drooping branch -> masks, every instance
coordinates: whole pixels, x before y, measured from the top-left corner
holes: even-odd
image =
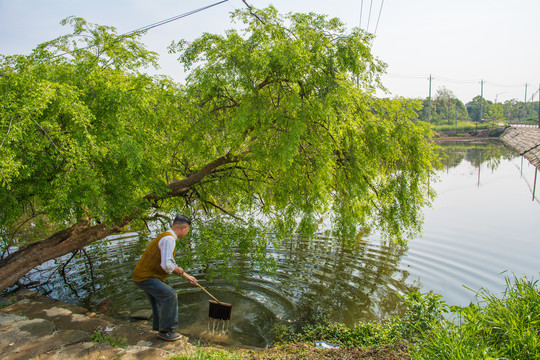
[[[72,291],[75,295],[76,297],[80,297],[79,296],[77,289],[73,287],[66,277],[65,269],[67,266],[76,255],[78,252],[78,250],[75,250],[69,260],[61,267],[60,272],[62,276],[64,282]]]

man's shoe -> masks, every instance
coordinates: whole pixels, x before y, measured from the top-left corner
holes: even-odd
[[[160,331],[159,333],[158,331],[158,336],[162,339],[168,341],[176,341],[180,339],[181,337],[181,335],[176,333],[172,331]]]

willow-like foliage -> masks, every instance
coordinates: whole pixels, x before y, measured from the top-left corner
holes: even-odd
[[[431,130],[423,123],[415,121],[417,103],[404,99],[381,99],[374,97],[385,65],[370,53],[371,35],[356,28],[349,33],[341,21],[312,13],[281,15],[272,7],[261,10],[238,10],[233,15],[233,19],[241,24],[244,31],[230,30],[223,35],[205,34],[191,43],[180,41],[172,44],[171,51],[178,52],[180,61],[189,73],[185,89],[189,103],[191,121],[178,144],[195,143],[199,146],[182,149],[182,163],[191,165],[202,159],[207,162],[219,155],[239,156],[242,160],[215,176],[217,180],[207,184],[199,191],[200,199],[209,198],[227,210],[260,208],[283,232],[297,231],[308,232],[316,230],[323,214],[330,218],[335,233],[347,239],[353,238],[359,227],[376,228],[390,238],[400,239],[412,236],[419,230],[422,219],[420,209],[428,203],[429,181],[438,160],[430,142]]]
[[[0,227],[4,250],[13,243],[17,230],[40,219],[53,226],[43,237],[62,239],[73,235],[59,232],[68,227],[79,239],[87,229],[103,235],[135,220],[139,224],[160,215],[183,212],[199,220],[199,232],[192,238],[198,245],[201,258],[223,257],[228,248],[239,247],[259,258],[268,244],[263,234],[314,233],[323,220],[335,234],[353,240],[359,229],[376,229],[391,239],[403,239],[420,231],[421,208],[429,203],[429,182],[438,159],[430,128],[415,120],[418,103],[404,99],[381,99],[374,96],[386,65],[371,54],[372,35],[358,29],[347,30],[341,21],[316,14],[279,14],[273,6],[261,10],[249,9],[234,11],[232,18],[242,30],[227,30],[223,35],[205,34],[192,42],[179,40],[170,47],[189,74],[184,85],[164,77],[145,75],[144,68],[157,65],[157,55],[145,49],[138,33],[120,36],[111,27],[89,24],[81,18],[67,18],[64,23],[72,26],[74,32],[38,46],[30,55],[0,56]],[[228,242],[207,230],[223,223],[223,216],[231,227],[259,228]]]

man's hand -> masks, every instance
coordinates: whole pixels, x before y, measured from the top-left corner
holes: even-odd
[[[182,268],[178,267],[176,267],[173,271],[173,273],[183,278],[189,282],[193,285],[197,285],[197,279],[190,275],[184,272]]]
[[[197,285],[197,279],[192,276],[185,273],[184,272],[184,276],[183,277],[192,285]]]

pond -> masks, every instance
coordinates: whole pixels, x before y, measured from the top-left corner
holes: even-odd
[[[359,321],[376,320],[402,312],[400,294],[415,291],[432,291],[442,295],[449,305],[466,305],[474,299],[474,292],[484,288],[497,294],[505,290],[505,279],[524,276],[538,280],[540,244],[540,196],[533,197],[535,169],[528,161],[514,154],[498,142],[480,143],[443,143],[445,165],[432,185],[438,194],[431,208],[424,209],[425,221],[422,236],[403,246],[383,242],[376,234],[362,240],[353,248],[345,248],[334,239],[322,236],[310,241],[295,236],[271,253],[277,261],[277,274],[270,276],[249,268],[249,259],[236,256],[241,269],[237,285],[216,278],[211,282],[203,279],[203,269],[190,269],[204,287],[220,300],[234,304],[228,334],[212,337],[208,330],[208,295],[178,278],[172,278],[168,281],[179,293],[180,332],[232,345],[237,344],[264,347],[272,343],[271,329],[275,323],[291,323],[310,315],[325,313],[333,319],[351,325]],[[150,239],[133,233],[109,238],[108,243],[86,249],[87,256],[77,256],[63,269],[62,262],[49,262],[45,268],[64,270],[65,277],[59,275],[60,271],[42,271],[32,277],[51,278],[41,291],[70,303],[90,307],[108,297],[112,302],[109,313],[121,317],[140,309],[148,309],[149,305],[142,292],[131,283],[131,271]]]

